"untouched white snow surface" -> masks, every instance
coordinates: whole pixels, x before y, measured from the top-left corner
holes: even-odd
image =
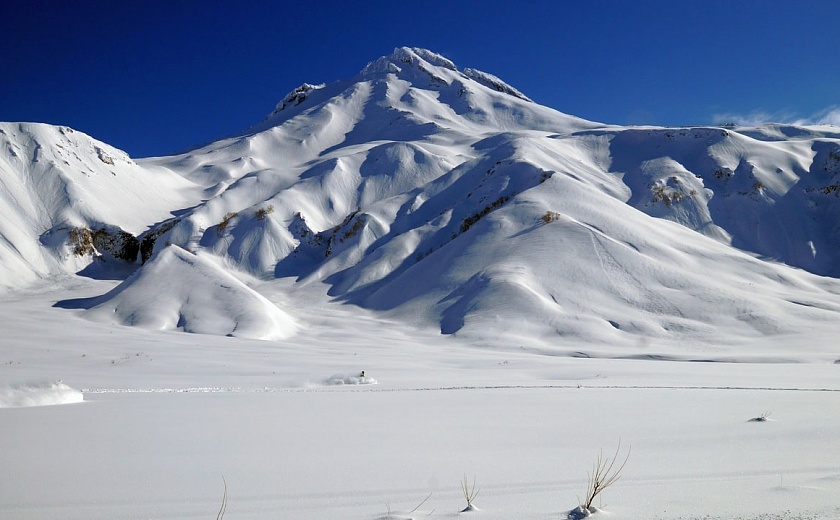
[[[610,454],[618,442],[633,449],[622,479],[604,493],[601,517],[619,519],[832,519],[840,515],[840,446],[838,442],[840,391],[834,336],[804,335],[756,341],[749,349],[718,346],[729,362],[680,362],[679,346],[654,341],[621,351],[627,359],[610,359],[617,349],[585,347],[591,358],[549,355],[518,348],[496,349],[452,340],[432,330],[412,330],[341,305],[308,300],[295,317],[310,315],[310,327],[284,342],[153,331],[79,319],[71,311],[51,306],[59,297],[97,295],[116,282],[92,281],[71,291],[47,292],[1,302],[3,344],[0,387],[57,379],[84,394],[83,404],[0,409],[0,452],[3,458],[0,517],[10,519],[53,518],[72,519],[213,518],[221,504],[224,478],[228,488],[227,518],[280,519],[389,518],[453,518],[465,507],[458,485],[464,474],[477,479],[476,518],[533,520],[565,517],[583,492],[588,472],[601,449]],[[361,370],[377,384],[357,384]],[[749,422],[768,411],[771,421]],[[408,513],[431,493],[431,497],[413,515]]]
[[[840,133],[833,127],[686,128],[616,127],[589,122],[539,106],[492,74],[464,68],[429,50],[402,48],[369,64],[350,80],[302,87],[287,95],[263,122],[244,133],[178,156],[133,160],[122,152],[71,129],[31,123],[0,123],[0,481],[0,519],[159,519],[214,518],[228,489],[227,519],[359,519],[454,518],[466,507],[459,486],[465,475],[481,489],[470,517],[511,520],[563,519],[576,507],[599,451],[610,455],[619,443],[632,450],[623,477],[604,493],[598,517],[620,519],[840,519],[840,352],[836,341],[840,311]]]

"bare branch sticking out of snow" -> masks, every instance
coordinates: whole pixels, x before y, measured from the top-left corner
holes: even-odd
[[[480,510],[472,503],[480,491],[480,489],[476,489],[476,481],[474,477],[471,487],[469,484],[466,474],[465,474],[461,483],[462,491],[465,499],[467,503],[467,507],[461,511],[462,513],[474,511]]]
[[[604,458],[603,453],[599,453],[598,458],[589,475],[589,482],[585,499],[578,507],[569,512],[568,518],[576,520],[587,517],[598,510],[593,505],[594,499],[600,495],[604,490],[614,484],[621,476],[621,474],[629,458],[631,450],[628,448],[627,454],[622,462],[616,467],[621,447],[620,440],[613,456],[609,458]]]
[[[761,414],[760,416],[754,417],[748,420],[748,422],[766,422],[770,420],[769,417],[772,413],[768,411]]]

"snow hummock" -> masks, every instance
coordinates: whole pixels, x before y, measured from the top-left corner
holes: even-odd
[[[166,248],[129,278],[104,296],[94,300],[83,314],[86,318],[161,331],[179,329],[187,332],[259,339],[284,339],[293,336],[297,327],[292,319],[274,304],[208,259],[173,245]]]
[[[325,384],[330,385],[360,385],[377,384],[376,379],[366,375],[362,371],[361,373],[351,374],[336,374],[325,380]]]
[[[18,384],[0,387],[0,409],[4,408],[27,407],[79,403],[83,401],[83,393],[68,386],[60,381],[55,382],[46,382],[30,384]]]

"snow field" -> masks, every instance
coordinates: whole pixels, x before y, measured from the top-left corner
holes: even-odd
[[[800,512],[831,512],[840,486],[834,416],[825,412],[836,407],[839,393],[786,390],[634,389],[576,387],[405,389],[391,392],[383,384],[360,391],[329,390],[266,393],[90,394],[82,406],[3,410],[2,441],[8,469],[14,467],[16,478],[3,488],[0,505],[4,518],[46,517],[60,510],[61,518],[166,518],[211,517],[221,500],[221,475],[228,482],[228,518],[380,518],[388,512],[409,511],[431,493],[422,510],[434,517],[452,517],[464,507],[458,484],[463,474],[475,475],[482,492],[476,502],[482,518],[556,518],[575,506],[586,485],[586,474],[601,449],[610,454],[619,440],[633,451],[621,480],[605,492],[603,508],[611,518],[699,518],[720,513],[745,516],[783,511],[798,503]],[[752,423],[747,419],[764,409],[772,409],[774,422]],[[743,500],[730,499],[733,491]]]
[[[680,361],[680,346],[652,342],[631,347],[569,345],[570,351],[500,348],[452,341],[424,329],[394,328],[392,323],[343,306],[320,305],[315,326],[284,342],[142,330],[78,319],[72,311],[48,306],[62,291],[2,304],[1,333],[12,341],[4,351],[1,385],[59,373],[68,386],[84,390],[84,404],[0,409],[0,447],[9,479],[0,492],[0,515],[4,518],[212,518],[221,503],[223,475],[229,486],[226,518],[279,519],[379,518],[434,517],[452,518],[465,507],[458,483],[466,473],[482,489],[475,503],[482,518],[533,520],[564,517],[585,490],[587,473],[601,449],[610,455],[619,441],[632,452],[623,477],[603,494],[603,517],[620,519],[778,518],[789,509],[804,518],[833,519],[838,507],[840,451],[836,442],[838,398],[837,366],[828,352],[829,337],[795,337],[706,351],[706,363]],[[74,294],[97,293],[116,282],[97,282]],[[378,384],[355,384],[361,370]],[[771,420],[759,424],[748,420],[767,412]],[[431,493],[431,497],[413,515],[408,513]],[[61,341],[72,327],[75,341]]]

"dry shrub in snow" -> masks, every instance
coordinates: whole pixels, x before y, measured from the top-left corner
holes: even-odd
[[[561,216],[559,213],[548,210],[540,219],[546,224],[560,220]]]
[[[478,494],[480,490],[476,490],[476,482],[474,477],[471,487],[469,485],[468,480],[466,474],[465,474],[461,483],[462,491],[465,499],[467,503],[467,507],[460,512],[464,512],[475,511],[479,509],[473,505],[473,501]]]
[[[600,453],[589,475],[589,481],[585,498],[578,507],[570,512],[569,519],[575,519],[584,518],[588,516],[596,510],[593,506],[594,499],[619,479],[626,464],[629,459],[630,449],[628,448],[627,454],[622,462],[617,466],[621,444],[620,441],[614,455],[609,458],[604,458],[603,452]]]
[[[223,235],[229,224],[232,219],[238,216],[238,212],[227,212],[224,216],[221,222],[217,226],[217,232],[219,236]]]
[[[257,210],[256,215],[257,220],[264,220],[269,214],[273,213],[274,209],[273,205],[268,205],[268,206],[261,208]]]
[[[749,422],[765,422],[769,420],[769,415],[770,417],[771,412],[767,411],[769,412],[765,412],[759,416],[749,419]]]

